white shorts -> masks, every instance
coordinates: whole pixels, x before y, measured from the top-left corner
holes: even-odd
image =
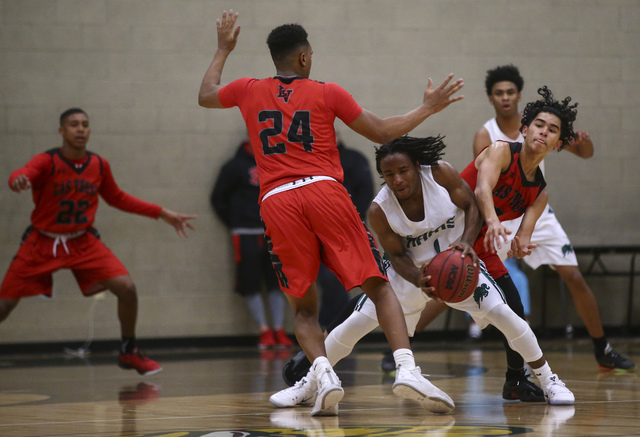
[[[487,272],[483,264],[481,262],[481,270],[477,287],[473,295],[460,303],[447,303],[447,305],[457,310],[467,312],[482,329],[490,324],[485,318],[491,309],[500,304],[506,304],[503,292]],[[409,335],[413,336],[421,313],[429,299],[422,291],[396,273],[393,267],[388,267],[387,271],[389,280],[395,292],[402,307]],[[357,305],[355,309],[373,320],[377,320],[375,306],[372,301],[364,296]]]
[[[525,256],[522,260],[533,269],[537,269],[541,265],[577,266],[578,262],[569,238],[558,221],[551,207],[547,204],[546,208],[536,223],[530,243],[537,244],[537,248],[533,249],[531,255]],[[500,223],[505,227],[511,231],[510,237],[514,236],[519,228],[523,217],[518,218]],[[502,260],[507,259],[507,252],[510,247],[510,242],[502,246],[498,253]]]

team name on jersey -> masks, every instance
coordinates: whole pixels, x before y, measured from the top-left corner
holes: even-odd
[[[492,192],[492,194],[500,199],[504,200],[505,198],[510,197],[509,202],[508,202],[513,212],[519,213],[520,212],[524,212],[526,209],[526,200],[519,190],[515,189],[514,187],[504,184],[502,185],[496,186]]]
[[[432,230],[417,236],[409,236],[405,237],[406,241],[406,247],[409,248],[420,246],[424,242],[425,242],[433,236],[438,234],[440,232],[449,229],[455,228],[455,216],[453,216],[444,223],[438,227]]]
[[[69,180],[62,183],[56,183],[54,186],[54,196],[60,196],[67,195],[73,192],[85,194],[92,196],[96,196],[98,191],[99,186],[88,181],[83,179],[76,179],[72,180]]]

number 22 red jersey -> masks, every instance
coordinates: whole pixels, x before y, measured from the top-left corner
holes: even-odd
[[[37,229],[47,232],[64,234],[76,232],[91,227],[94,221],[100,195],[112,206],[130,212],[157,218],[161,211],[162,207],[138,199],[121,190],[116,184],[107,160],[91,152],[87,152],[86,160],[80,164],[65,158],[58,148],[34,156],[24,167],[13,172],[9,180],[10,187],[15,178],[22,173],[30,179],[33,200],[36,206],[31,216],[32,225]]]
[[[238,106],[244,118],[256,159],[261,190],[260,198],[275,187],[304,177],[322,175],[332,177],[341,183],[343,179],[343,172],[340,162],[334,125],[335,118],[339,118],[347,125],[352,123],[363,111],[348,92],[336,84],[319,82],[298,77],[277,77],[262,79],[243,78],[232,82],[219,90],[218,99],[224,107]]]

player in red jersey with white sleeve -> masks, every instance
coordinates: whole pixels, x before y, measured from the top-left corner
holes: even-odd
[[[427,409],[438,412],[450,411],[454,406],[450,398],[422,377],[411,352],[401,307],[387,280],[374,239],[365,227],[341,182],[343,178],[333,121],[338,117],[352,129],[375,143],[383,144],[412,130],[428,117],[463,97],[452,97],[463,85],[461,78],[451,84],[452,74],[435,90],[430,79],[421,105],[406,114],[382,119],[359,106],[347,91],[337,85],[308,79],[312,63],[312,50],[305,30],[298,24],[282,25],[271,31],[267,41],[276,70],[276,77],[263,79],[239,79],[225,86],[221,85],[222,70],[228,56],[235,47],[240,30],[236,23],[238,14],[231,11],[217,21],[218,47],[212,62],[203,79],[199,94],[199,105],[209,108],[227,108],[238,106],[244,118],[255,154],[261,188],[261,210],[274,267],[294,312],[295,334],[306,355],[313,364],[307,377],[312,384],[292,386],[292,397],[303,396],[308,401],[315,399],[311,415],[335,415],[344,391],[326,356],[323,333],[318,321],[318,298],[315,283],[321,261],[334,272],[348,290],[359,285],[376,306],[379,322],[394,352],[398,370],[393,390],[398,396],[418,400]],[[272,397],[271,401],[281,406],[286,401]]]
[[[136,288],[126,268],[101,241],[96,230],[92,227],[100,196],[110,205],[119,209],[157,219],[161,218],[174,227],[179,235],[187,236],[186,227],[193,228],[188,221],[197,217],[177,213],[138,199],[121,190],[115,182],[108,161],[85,149],[90,136],[89,117],[81,108],[72,108],[61,114],[59,132],[62,137],[63,146],[37,155],[23,167],[11,173],[8,186],[17,193],[31,189],[35,207],[31,215],[31,225],[24,234],[22,243],[4,278],[0,290],[0,322],[4,320],[17,305],[21,298],[38,295],[52,296],[52,274],[59,269],[71,269],[85,297],[109,289],[118,299],[118,316],[121,324],[122,344],[119,356],[119,367],[136,370],[145,376],[162,370],[157,362],[146,357],[136,346],[135,333],[137,314],[137,299]]]

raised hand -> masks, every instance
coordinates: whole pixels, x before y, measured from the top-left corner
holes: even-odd
[[[228,15],[226,11],[224,11],[221,19],[216,20],[218,39],[218,50],[229,53],[235,48],[241,27],[235,25],[239,14],[240,13],[230,10]]]
[[[444,109],[452,103],[461,100],[464,96],[451,97],[465,85],[462,78],[458,79],[452,83],[450,83],[454,75],[452,72],[437,88],[433,89],[433,82],[431,78],[428,79],[428,85],[423,97],[423,105],[427,106],[432,114],[442,111]]]

